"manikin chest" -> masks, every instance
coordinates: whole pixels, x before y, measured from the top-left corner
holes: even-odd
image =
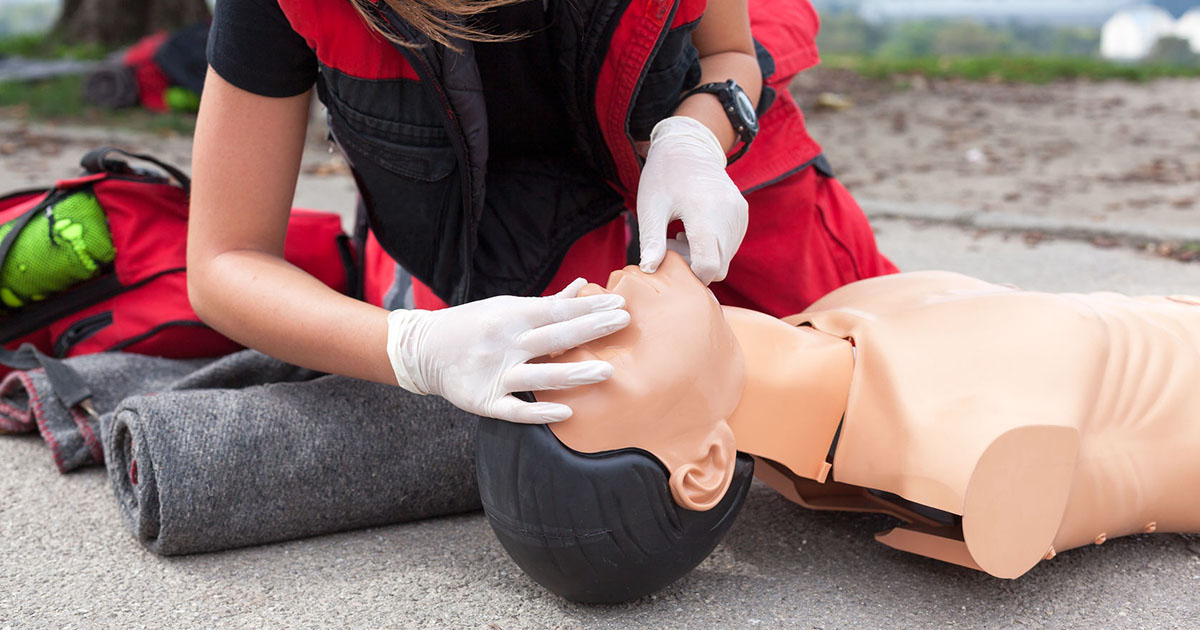
[[[1200,310],[1160,299],[1136,300],[1119,296],[1058,296],[1017,292],[953,274],[906,274],[860,283],[837,292],[788,322],[811,338],[818,330],[841,342],[857,344],[857,357],[830,348],[828,340],[806,346],[801,354],[818,361],[819,367],[758,360],[759,349],[777,354],[786,346],[768,322],[726,311],[747,356],[747,395],[732,421],[740,450],[759,456],[758,476],[790,499],[812,508],[890,513],[907,524],[877,537],[887,545],[1007,577],[1018,577],[1044,557],[1065,549],[1141,531],[1196,531],[1200,526],[1200,506],[1179,499],[1200,477],[1194,454],[1200,449],[1200,399],[1190,385],[1200,373]],[[790,402],[782,381],[803,375],[809,384],[793,388]],[[780,447],[795,440],[806,441],[804,449]],[[767,337],[775,337],[769,349],[759,348]],[[774,391],[775,400],[757,390]]]

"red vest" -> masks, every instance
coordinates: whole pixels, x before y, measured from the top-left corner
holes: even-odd
[[[488,213],[486,198],[486,126],[481,129],[482,95],[473,93],[465,67],[474,63],[469,43],[459,45],[467,51],[458,57],[452,51],[400,48],[370,30],[347,0],[278,0],[293,28],[306,39],[322,65],[318,89],[329,110],[332,133],[352,163],[373,228],[383,248],[451,305],[500,293],[537,294],[545,287],[566,250],[584,233],[613,219],[623,206],[634,209],[641,162],[630,129],[631,116],[665,118],[664,94],[648,94],[646,74],[670,65],[656,58],[670,38],[688,38],[704,12],[705,0],[577,0],[577,11],[588,20],[552,26],[574,56],[563,65],[577,69],[564,78],[564,95],[581,155],[615,192],[611,201],[598,194],[572,200],[572,208],[537,208],[538,200],[528,201],[530,216],[515,220],[510,211]],[[794,75],[818,62],[815,38],[820,23],[808,0],[749,0],[750,19],[767,87],[778,94],[760,118],[761,131],[747,155],[730,167],[730,176],[745,193],[796,173],[820,154],[820,148],[807,134],[802,113],[786,88]],[[380,2],[380,16],[401,38],[419,42],[421,38]],[[673,96],[681,92],[682,85],[668,88]]]

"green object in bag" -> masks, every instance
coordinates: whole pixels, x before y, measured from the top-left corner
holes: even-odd
[[[0,308],[15,309],[46,298],[99,275],[104,266],[112,262],[116,253],[105,215],[95,196],[88,192],[78,192],[64,198],[32,218],[23,228],[0,266]],[[15,220],[0,226],[0,242],[14,229]]]
[[[200,102],[200,95],[188,89],[178,86],[174,86],[167,89],[164,94],[164,100],[168,107],[172,111],[179,112],[194,113],[198,111]]]

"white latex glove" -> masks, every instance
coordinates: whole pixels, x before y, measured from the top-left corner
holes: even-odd
[[[567,405],[539,402],[530,404],[512,396],[511,392],[559,389],[601,382],[613,376],[611,364],[598,360],[569,363],[527,364],[528,360],[546,355],[554,355],[622,329],[631,321],[622,296],[611,294],[576,297],[586,282],[582,277],[554,296],[532,298],[501,296],[436,311],[398,310],[389,313],[387,352],[400,387],[415,393],[440,395],[459,408],[478,415],[522,423],[544,423],[565,420],[573,413]]]
[[[682,220],[687,243],[673,243],[670,248],[683,253],[695,275],[706,284],[726,278],[730,261],[744,238],[748,221],[748,204],[726,172],[726,158],[718,139],[705,125],[689,117],[676,116],[661,120],[651,132],[651,142],[639,184],[637,211],[641,248],[640,269],[652,274],[661,263],[668,248],[666,235],[668,225],[675,220]]]

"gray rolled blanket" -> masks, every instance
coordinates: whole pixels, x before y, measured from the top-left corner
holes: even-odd
[[[473,451],[476,418],[434,397],[418,397],[400,389],[337,376],[327,376],[312,381],[264,385],[240,389],[178,391],[125,399],[105,429],[107,467],[122,517],[137,539],[152,552],[167,555],[212,551],[479,509]]]
[[[116,109],[137,106],[140,100],[137,81],[134,70],[120,63],[107,63],[95,68],[85,76],[83,92],[85,101],[93,105],[110,109]]]
[[[145,548],[166,555],[213,551],[474,510],[480,507],[474,471],[474,436],[477,419],[436,397],[418,397],[399,388],[303,370],[250,350],[212,361],[176,361],[126,354],[93,355],[65,360],[91,386],[100,421],[61,407],[41,369],[10,374],[0,387],[0,432],[40,431],[61,471],[104,460],[123,521]]]

